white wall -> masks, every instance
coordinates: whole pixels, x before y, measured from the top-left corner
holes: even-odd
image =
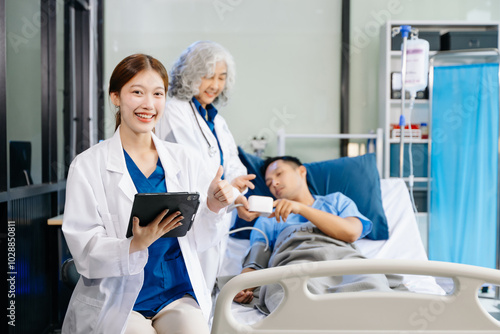
[[[228,105],[221,108],[220,113],[225,117],[238,144],[249,150],[249,138],[264,135],[270,142],[266,154],[275,155],[275,130],[283,125],[288,132],[318,132],[327,133],[338,132],[340,79],[340,1],[322,0],[305,1],[299,0],[255,0],[249,1],[227,0],[193,0],[171,1],[145,0],[140,2],[129,0],[110,0],[105,3],[105,75],[107,81],[116,64],[127,55],[138,52],[148,53],[161,60],[168,69],[186,47],[196,40],[209,39],[224,45],[233,55],[236,61],[237,79],[234,93]],[[319,157],[333,157],[336,150],[317,149],[298,152],[306,161]],[[114,122],[109,111],[106,128],[108,137],[114,128]]]
[[[7,135],[8,141],[29,141],[31,145],[31,174],[34,184],[41,183],[42,173],[41,169],[42,156],[41,137],[41,63],[40,28],[41,24],[40,5],[38,1],[20,1],[8,0],[6,4],[6,27],[7,36],[6,53],[7,62],[6,69],[7,125]]]
[[[249,150],[249,138],[264,134],[270,142],[266,154],[275,155],[275,130],[282,125],[289,133],[339,133],[340,86],[341,0],[144,0],[140,2],[129,0],[107,0],[105,6],[105,81],[119,61],[129,54],[139,52],[149,53],[159,59],[169,68],[182,51],[192,42],[202,39],[211,39],[224,45],[235,57],[237,68],[237,79],[235,92],[229,104],[221,109],[238,144]],[[500,21],[500,0],[351,0],[351,27],[350,132],[355,133],[367,132],[378,127],[378,90],[379,28],[386,20],[401,20]],[[287,153],[298,155],[306,162],[338,156],[338,142],[314,140],[304,144],[287,145]],[[110,136],[115,126],[108,103],[106,135]]]

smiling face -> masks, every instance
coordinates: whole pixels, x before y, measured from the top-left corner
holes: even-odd
[[[303,191],[307,188],[306,174],[307,172],[305,166],[298,166],[291,162],[287,162],[283,160],[277,160],[268,166],[265,175],[265,181],[272,194],[278,199],[285,199],[294,200],[301,195]]]
[[[124,85],[119,93],[113,92],[109,95],[114,105],[120,107],[121,119],[121,125],[124,130],[130,130],[136,134],[145,133],[152,131],[156,123],[162,115],[165,107],[165,95],[166,91],[163,79],[157,72],[151,69],[147,69],[138,73]]]
[[[204,76],[201,80],[201,83],[199,87],[199,93],[194,96],[205,109],[208,104],[211,104],[220,94],[224,90],[226,82],[227,74],[227,67],[225,62],[217,62],[215,68],[214,75],[208,78]]]

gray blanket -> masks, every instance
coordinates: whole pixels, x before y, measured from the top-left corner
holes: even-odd
[[[269,260],[267,267],[273,267],[321,261],[352,259],[361,259],[365,258],[354,245],[327,236],[311,223],[294,225],[287,228],[280,234]],[[402,284],[402,277],[397,275],[369,274],[362,275],[349,275],[329,277],[320,277],[308,279],[308,290],[314,294],[321,294],[339,292],[372,291],[392,291],[392,289],[407,290]],[[277,308],[283,297],[283,288],[277,283],[261,287],[255,306],[264,313],[268,314]],[[250,251],[248,258],[252,256]]]

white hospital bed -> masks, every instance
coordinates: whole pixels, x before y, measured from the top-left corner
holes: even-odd
[[[500,333],[500,323],[485,311],[478,301],[477,292],[484,283],[500,285],[500,271],[466,265],[429,261],[422,243],[406,185],[401,179],[382,179],[381,184],[382,202],[389,226],[389,239],[378,241],[363,239],[356,242],[360,250],[368,259],[318,262],[260,270],[235,277],[229,281],[219,293],[215,308],[212,330],[212,334],[265,333],[440,333]],[[403,282],[410,292],[365,292],[312,295],[307,289],[306,284],[309,277],[334,276],[363,273],[403,274]],[[286,296],[276,311],[266,317],[258,311],[232,302],[234,295],[245,288],[269,284],[278,281],[284,288]],[[249,240],[229,238],[227,254],[221,275],[235,275],[241,271],[241,261],[248,247]],[[433,277],[448,277],[453,279],[455,289],[447,295]]]

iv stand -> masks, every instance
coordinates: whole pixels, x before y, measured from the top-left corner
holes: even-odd
[[[411,30],[411,26],[406,25],[402,25],[401,27],[393,29],[393,37],[400,31],[402,34],[402,41],[403,39],[402,48],[402,54],[401,77],[402,81],[401,98],[401,113],[399,122],[400,130],[400,170],[399,174],[400,178],[403,178],[404,152],[404,139],[405,119],[404,115],[405,101],[405,97],[406,93],[405,89],[406,71],[406,59],[407,39],[409,34]]]

